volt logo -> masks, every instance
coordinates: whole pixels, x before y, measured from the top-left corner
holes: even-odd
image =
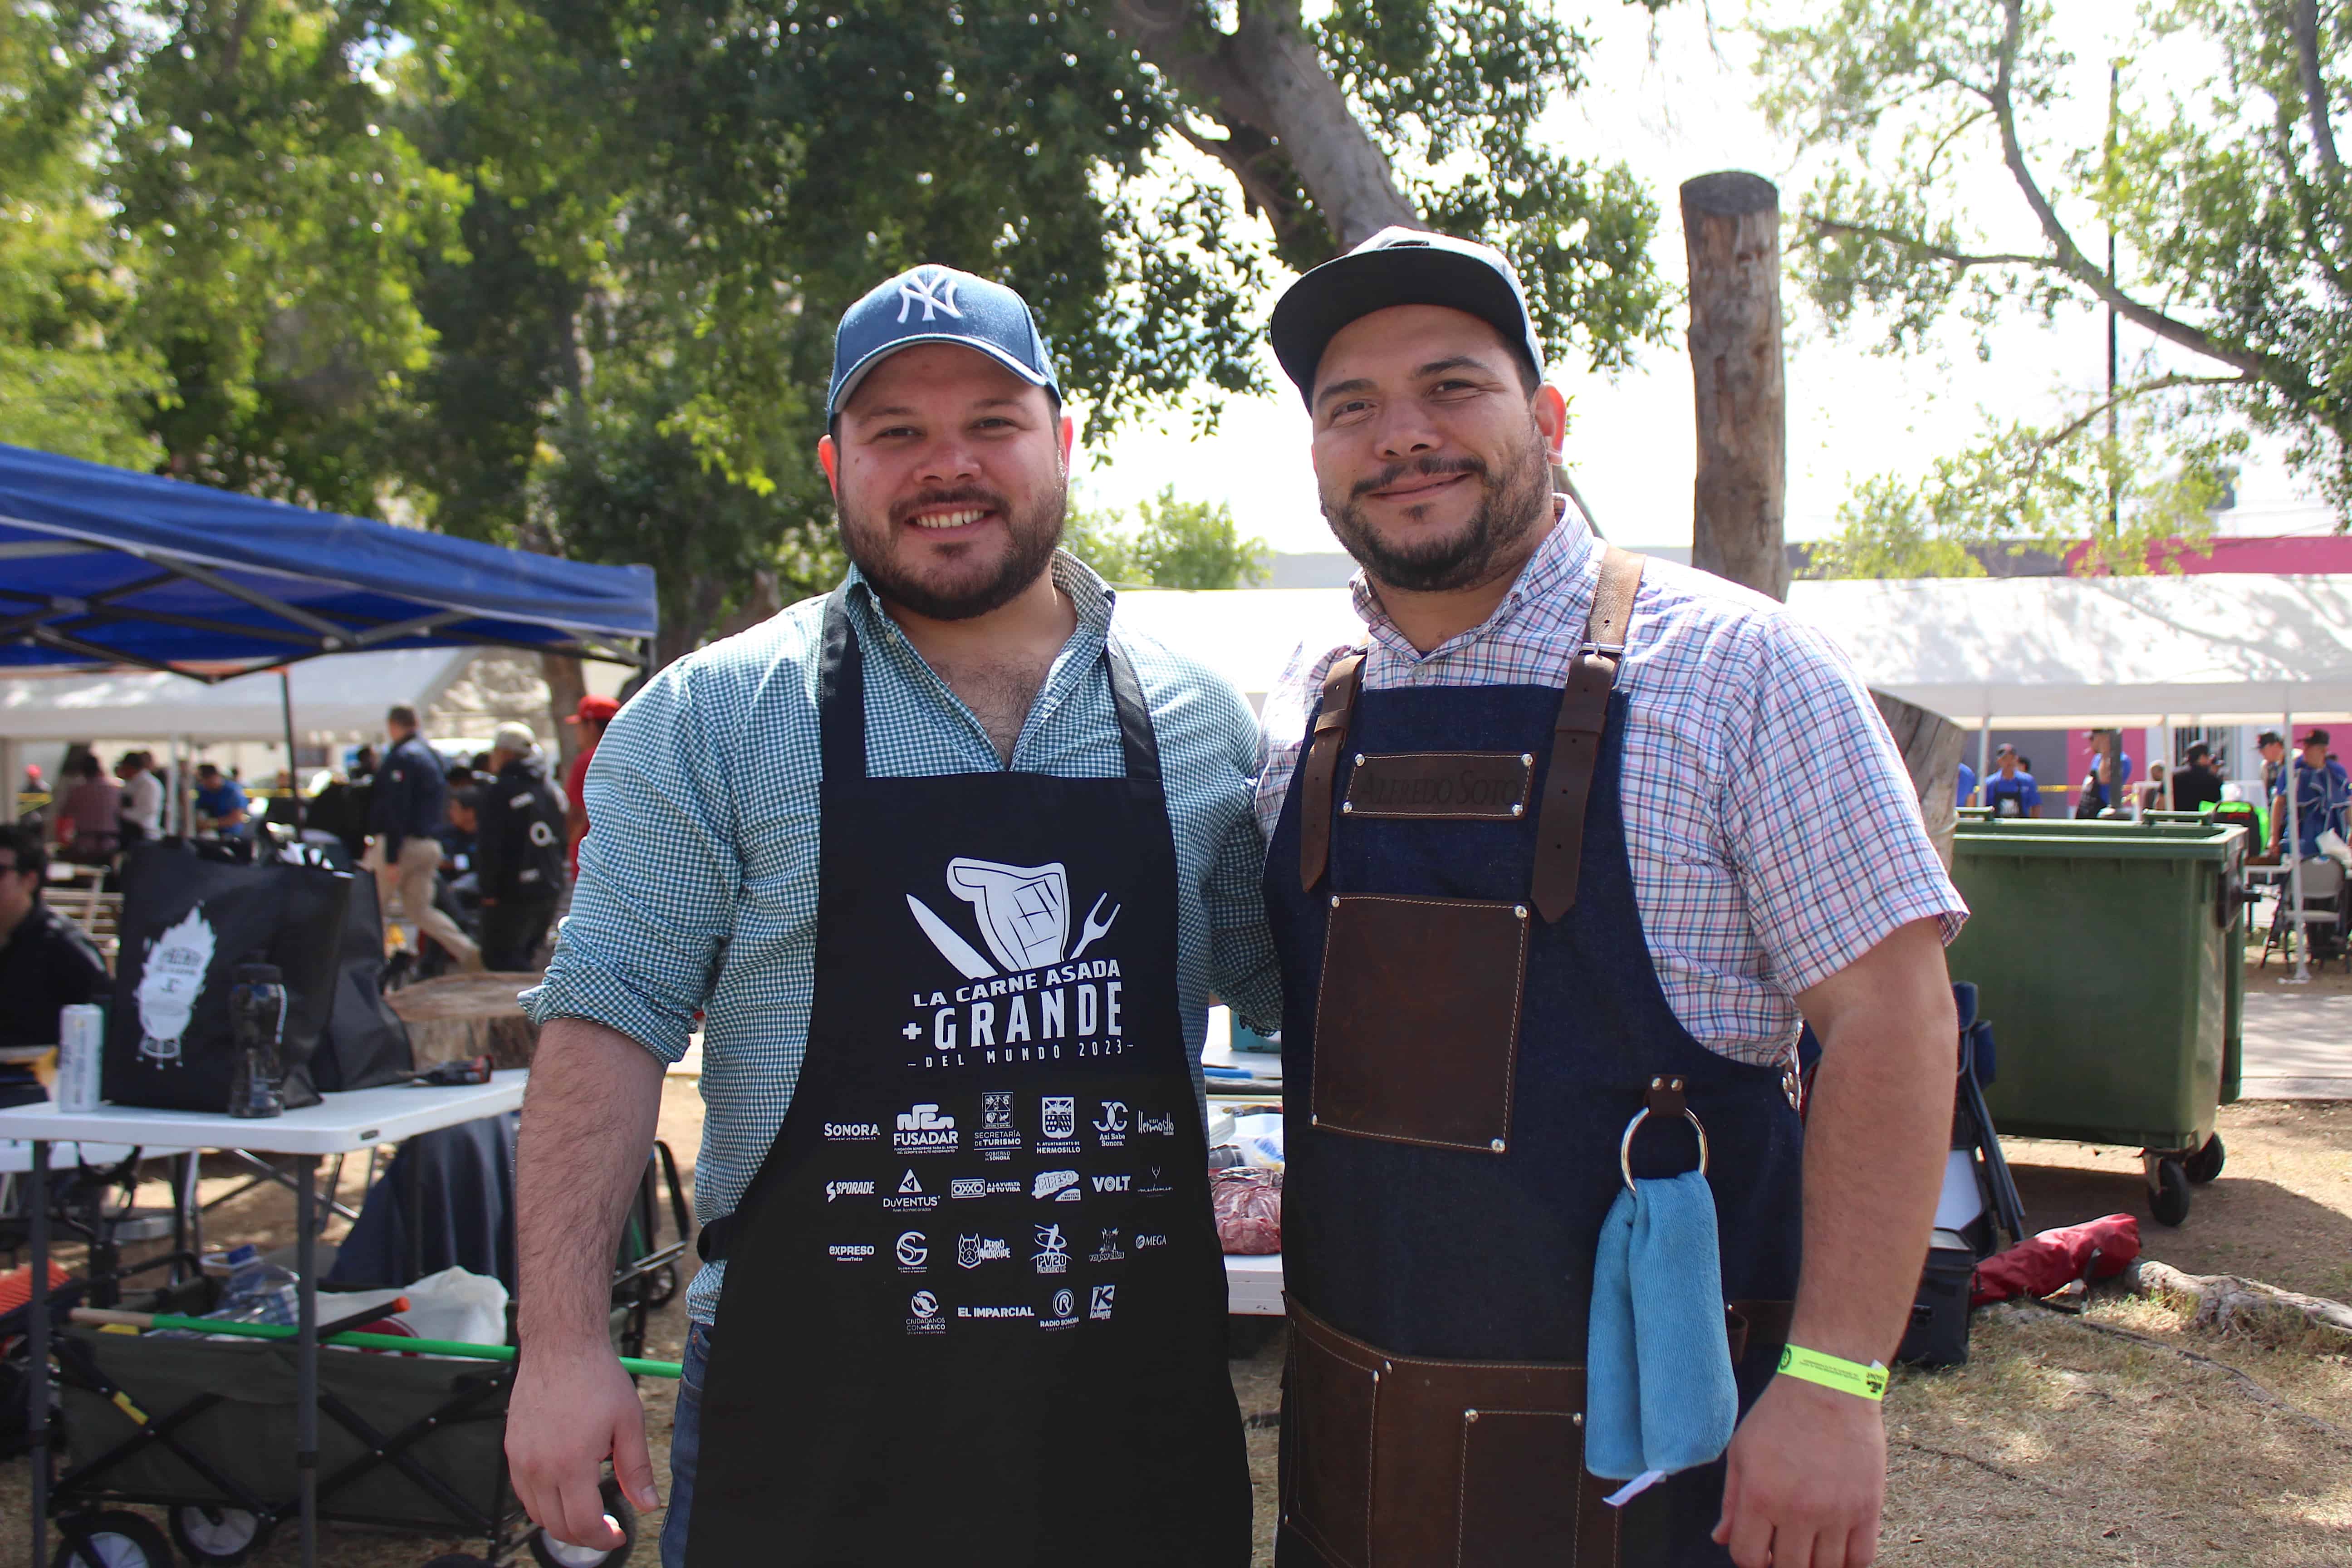
[[[901,306],[898,320],[901,323],[908,321],[909,310],[919,303],[922,308],[921,321],[933,321],[938,311],[960,320],[963,314],[954,301],[959,281],[943,268],[933,268],[910,274],[899,286]]]
[[[1093,1188],[1097,1193],[1124,1193],[1129,1192],[1132,1177],[1125,1174],[1112,1175],[1097,1174],[1090,1178]]]

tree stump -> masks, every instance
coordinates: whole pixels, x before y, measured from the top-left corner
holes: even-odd
[[[1951,868],[1956,826],[1958,772],[1967,733],[1937,714],[1874,689],[1871,693],[1907,768],[1917,797],[1920,817],[1947,870]]]
[[[2312,1326],[2352,1341],[2352,1308],[2328,1299],[2288,1291],[2263,1283],[2229,1275],[2194,1276],[2160,1262],[2143,1258],[2135,1262],[2126,1273],[2126,1287],[2134,1294],[2165,1293],[2193,1304],[2192,1326],[2226,1332],[2235,1329]]]
[[[415,1064],[419,1071],[441,1062],[488,1055],[496,1068],[530,1068],[538,1034],[517,1001],[519,993],[538,984],[542,977],[538,972],[447,974],[387,993],[386,1003],[407,1025]]]

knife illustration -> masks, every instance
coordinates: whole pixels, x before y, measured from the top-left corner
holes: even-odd
[[[977,952],[942,919],[915,896],[908,894],[907,901],[919,924],[946,959],[969,979],[991,978],[997,973],[993,966]]]

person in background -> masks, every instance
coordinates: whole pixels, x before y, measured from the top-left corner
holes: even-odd
[[[78,864],[96,866],[110,865],[121,844],[121,785],[110,777],[94,752],[79,756],[65,772],[71,784],[56,816],[56,832],[61,849],[60,858]]]
[[[205,763],[197,764],[195,803],[199,827],[211,826],[223,840],[245,839],[250,834],[247,796],[237,780],[225,775],[215,764]]]
[[[2266,803],[2277,795],[2281,787],[2280,778],[2284,767],[2286,750],[2283,737],[2279,732],[2264,731],[2258,738],[2257,750],[2263,763],[2262,779],[2263,798]]]
[[[1984,804],[2000,817],[2038,817],[2041,804],[2038,786],[2012,745],[2004,743],[1996,750],[1995,772],[1983,784]]]
[[[2314,727],[2298,742],[2299,757],[2294,769],[2282,771],[2274,837],[2283,839],[2287,814],[2284,806],[2291,775],[2294,788],[2298,855],[2306,858],[2324,853],[2320,842],[2323,834],[2334,833],[2340,841],[2346,835],[2347,806],[2352,806],[2352,782],[2342,763],[2329,753],[2330,732]]]
[[[579,726],[580,748],[567,773],[565,826],[568,874],[577,879],[579,845],[590,828],[583,790],[590,763],[609,722],[618,711],[619,704],[612,699],[591,694],[582,697],[574,714],[562,721]]]
[[[1978,774],[1973,766],[1964,761],[1958,764],[1958,787],[1956,805],[1963,806],[1970,805],[1978,788]]]
[[[121,786],[118,831],[123,846],[162,837],[164,790],[154,770],[152,754],[142,750],[124,752],[116,763],[115,775]]]
[[[491,971],[529,971],[551,922],[565,880],[564,810],[536,757],[536,739],[525,725],[510,722],[499,725],[488,760],[494,775],[483,791],[476,854],[481,904],[480,931],[484,963]]]
[[[81,931],[42,902],[47,859],[42,834],[37,826],[11,824],[0,827],[0,1047],[54,1045],[59,1040],[59,1010],[92,1001],[110,984],[102,957]],[[0,1063],[0,1109],[38,1102],[47,1098],[28,1065]]]
[[[349,774],[349,781],[355,784],[365,782],[373,779],[380,765],[377,752],[372,745],[362,744],[357,749]]]
[[[2192,743],[2187,750],[2185,765],[2172,773],[2169,790],[2171,808],[2177,811],[2201,811],[2219,804],[2222,798],[2223,780],[2212,765],[2210,748],[2202,742]]]
[[[2160,762],[2152,762],[2146,780],[2135,788],[2134,813],[2137,817],[2149,810],[2166,809],[2168,794],[2166,765]]]
[[[472,868],[479,827],[480,791],[469,784],[458,784],[453,774],[447,795],[445,826],[436,832],[443,848],[443,871],[449,874],[461,874]]]
[[[2133,758],[2118,745],[2111,762],[2103,745],[2106,731],[2094,731],[2086,732],[2094,752],[2073,814],[2078,819],[2095,817],[2120,805],[2133,770]]]
[[[419,731],[415,709],[404,704],[389,709],[386,724],[390,743],[375,776],[369,821],[373,837],[367,862],[377,877],[382,905],[389,910],[392,893],[398,890],[403,910],[421,931],[449,952],[465,970],[482,969],[480,949],[434,901],[443,847],[436,835],[446,820],[446,779],[440,759]]]

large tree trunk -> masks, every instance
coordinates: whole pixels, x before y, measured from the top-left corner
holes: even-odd
[[[1691,300],[1689,343],[1696,407],[1697,469],[1695,483],[1694,565],[1779,599],[1785,599],[1789,583],[1784,541],[1785,396],[1780,324],[1778,192],[1773,184],[1749,173],[1720,172],[1694,178],[1681,186]]]
[[[1958,771],[1967,733],[1937,714],[1874,689],[1871,693],[1905,763],[1916,795],[1921,820],[1948,871],[1953,860],[1953,837],[1956,830]]]

